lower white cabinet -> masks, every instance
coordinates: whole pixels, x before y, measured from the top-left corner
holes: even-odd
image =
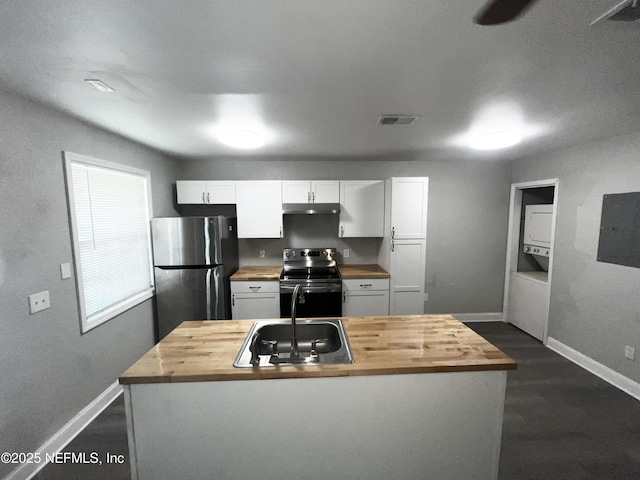
[[[343,282],[343,307],[342,312],[343,316],[385,316],[389,314],[389,279],[345,279]]]
[[[279,281],[232,281],[231,284],[232,319],[236,320],[241,319],[253,319],[276,318],[280,318],[279,285]]]
[[[390,315],[397,315],[424,314],[425,258],[426,240],[417,239],[413,240],[391,240],[390,267],[391,278],[390,287]]]

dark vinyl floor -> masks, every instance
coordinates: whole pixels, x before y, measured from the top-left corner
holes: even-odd
[[[546,348],[540,343],[511,325],[496,322],[486,323],[470,323],[470,327],[518,361],[518,371],[509,372],[508,377],[499,478],[503,480],[640,480],[640,402]],[[93,451],[103,464],[60,463],[47,465],[34,479],[42,480],[130,480],[130,471],[123,401],[120,397],[65,448],[66,452],[84,453],[88,458]],[[106,463],[106,454],[124,455],[125,463]]]

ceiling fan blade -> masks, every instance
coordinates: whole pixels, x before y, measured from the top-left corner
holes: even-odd
[[[508,22],[513,20],[523,13],[528,8],[537,0],[492,0],[478,13],[474,19],[474,22],[480,25],[496,25]]]

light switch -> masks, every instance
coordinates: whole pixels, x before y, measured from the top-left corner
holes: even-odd
[[[71,277],[71,268],[70,263],[64,263],[60,265],[60,267],[61,275],[62,279],[67,279]]]

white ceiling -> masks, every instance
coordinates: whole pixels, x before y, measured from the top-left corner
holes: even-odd
[[[23,95],[170,154],[187,157],[243,155],[272,156],[370,156],[423,151],[431,158],[514,158],[640,130],[640,23],[603,22],[588,25],[622,0],[539,0],[525,15],[512,23],[490,27],[477,26],[471,20],[486,0],[67,0],[0,0],[0,88]],[[475,152],[467,148],[468,134],[490,115],[514,125],[521,123],[526,137],[520,145],[500,152]],[[238,151],[220,144],[210,133],[218,125],[236,123],[265,132],[268,143],[258,151]],[[379,126],[376,121],[381,114],[414,114],[422,116],[413,126]],[[85,79],[97,77],[115,89],[115,93],[98,93]]]

